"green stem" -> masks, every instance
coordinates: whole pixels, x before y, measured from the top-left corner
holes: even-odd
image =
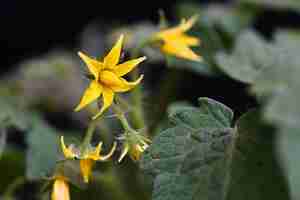
[[[25,177],[21,176],[13,180],[13,181],[7,188],[3,195],[3,200],[10,200],[14,199],[13,197],[13,193],[17,190],[16,189],[22,185],[24,185],[26,181]]]
[[[97,120],[91,120],[89,124],[86,132],[82,143],[80,149],[81,153],[84,153],[90,144],[97,124],[96,125]]]
[[[130,125],[126,118],[124,113],[115,105],[113,103],[112,107],[117,116],[121,123],[123,128],[124,128],[126,133],[127,132],[129,131],[129,132],[133,131],[133,130]]]
[[[145,121],[143,107],[143,94],[142,87],[143,86],[139,85],[131,92],[131,100],[133,107],[131,114],[131,118],[135,128],[139,129],[144,128],[146,123]],[[138,78],[139,74],[139,70],[137,69],[135,69],[131,74],[131,78],[132,80],[136,80]]]
[[[95,176],[96,181],[100,183],[105,189],[106,190],[111,192],[113,199],[117,199],[128,200],[132,199],[128,194],[124,188],[119,177],[117,175],[114,169],[115,168],[113,168],[108,171],[104,173],[100,176]]]
[[[142,87],[143,86],[139,85],[131,92],[131,100],[133,107],[133,109],[131,113],[131,118],[135,128],[140,129],[146,127],[145,116],[144,110],[143,107],[143,92]],[[150,39],[143,41],[140,45],[133,49],[131,53],[131,58],[133,59],[139,56],[141,49],[151,43],[152,43],[152,40]],[[138,79],[140,72],[138,68],[136,68],[130,75],[131,79],[134,80]]]

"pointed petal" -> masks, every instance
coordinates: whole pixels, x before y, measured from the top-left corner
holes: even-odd
[[[91,159],[95,161],[100,159],[100,154],[102,147],[103,142],[99,142],[97,146],[94,150],[95,151],[90,152],[87,156],[87,158]]]
[[[89,86],[84,93],[81,99],[79,104],[75,109],[75,111],[79,111],[80,110],[95,100],[99,97],[101,96],[102,90],[102,86],[95,80],[91,82]]]
[[[88,183],[89,181],[89,177],[91,176],[92,168],[94,164],[95,160],[94,162],[92,159],[81,159],[80,162],[80,168],[82,176],[83,176],[84,182]]]
[[[122,81],[122,84],[114,86],[111,86],[111,89],[115,92],[124,92],[128,91],[132,89],[142,81],[143,77],[143,75],[140,75],[140,76],[137,80],[133,82],[129,82],[122,78],[119,79]]]
[[[120,156],[118,160],[119,164],[120,163],[128,152],[129,150],[129,146],[127,142],[126,144],[125,142],[124,147]]]
[[[78,52],[78,54],[83,61],[84,61],[88,68],[90,72],[95,78],[95,80],[98,80],[99,73],[102,68],[103,68],[103,64],[101,62],[96,60],[89,57],[83,53],[82,52]]]
[[[118,65],[113,69],[114,73],[119,77],[124,75],[128,73],[134,69],[137,65],[146,59],[146,57],[139,57],[141,58],[130,60],[128,61]]]
[[[156,37],[163,39],[167,39],[167,38],[175,36],[173,35],[178,35],[183,33],[189,30],[194,24],[197,20],[198,16],[194,15],[196,16],[193,16],[188,20],[183,19],[179,25],[175,27],[166,29],[161,31],[157,33]]]
[[[103,88],[103,105],[101,109],[93,118],[94,119],[98,118],[109,106],[113,103],[114,93],[110,88],[104,87]]]
[[[178,57],[190,60],[197,61],[201,61],[202,59],[202,57],[201,57],[195,53],[187,46],[181,43],[175,42],[168,42],[163,45],[161,49],[162,49],[162,51],[168,54],[174,55]]]
[[[137,144],[136,144],[132,146],[129,152],[129,154],[131,158],[133,161],[137,161],[140,160],[141,154],[142,156],[143,149]]]
[[[113,154],[116,148],[117,144],[115,141],[113,144],[113,146],[110,151],[107,155],[103,156],[100,155],[100,160],[104,161],[105,160],[109,159]]]
[[[182,35],[177,36],[176,40],[181,43],[185,44],[189,46],[199,46],[200,44],[200,39],[197,38],[192,36],[189,36],[185,34],[180,34]]]
[[[60,178],[56,179],[55,179],[53,186],[53,189],[51,195],[51,200],[70,200],[70,197],[69,186],[67,182]]]
[[[62,135],[60,139],[61,145],[61,146],[63,153],[65,157],[65,158],[70,159],[74,159],[75,155],[76,156],[72,151],[70,148],[67,148],[64,142],[64,138]]]
[[[187,20],[183,20],[181,24],[179,25],[178,29],[182,30],[181,31],[181,32],[185,32],[192,28],[192,27],[195,23],[197,21],[198,17],[199,16],[195,15],[191,17],[189,17],[191,18],[186,21]]]
[[[124,35],[121,35],[118,40],[115,44],[114,46],[108,54],[104,59],[104,64],[105,68],[111,69],[116,65],[118,64],[120,57]]]

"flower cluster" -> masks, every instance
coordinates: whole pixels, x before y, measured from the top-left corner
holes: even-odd
[[[131,83],[122,77],[129,73],[137,67],[142,62],[147,58],[145,57],[135,58],[125,62],[119,63],[124,37],[122,34],[108,54],[101,60],[92,58],[81,52],[78,53],[79,57],[83,60],[87,67],[89,72],[89,77],[91,81],[88,87],[85,91],[79,103],[74,111],[79,111],[98,99],[102,96],[102,105],[98,113],[93,117],[86,135],[81,145],[78,147],[72,144],[66,146],[62,135],[60,140],[62,151],[66,159],[79,160],[80,169],[84,182],[89,182],[94,164],[98,161],[106,161],[110,159],[116,150],[117,143],[115,141],[112,147],[108,154],[104,155],[101,154],[103,142],[100,142],[95,148],[90,144],[91,142],[96,120],[110,107],[113,107],[116,114],[124,129],[124,134],[118,138],[121,142],[122,146],[122,150],[118,158],[118,162],[122,161],[127,154],[132,160],[137,161],[141,158],[142,153],[150,146],[151,140],[146,136],[141,134],[130,126],[128,121],[124,113],[120,107],[114,103],[114,99],[117,94],[129,91],[141,83],[144,75],[136,75],[134,80]],[[197,37],[190,36],[185,33],[194,25],[197,17],[193,17],[188,20],[183,20],[178,26],[164,29],[156,33],[149,39],[150,43],[159,44],[158,47],[163,53],[194,61],[200,61],[201,57],[192,51],[190,47],[199,45],[200,41]],[[68,180],[65,176],[55,176],[52,193],[52,200],[70,200]]]

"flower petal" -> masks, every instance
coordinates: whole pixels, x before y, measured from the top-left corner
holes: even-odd
[[[128,152],[129,150],[129,144],[127,143],[125,143],[121,154],[118,160],[119,164],[120,163]]]
[[[89,178],[91,174],[93,165],[94,165],[95,161],[91,159],[81,159],[80,162],[80,168],[82,176],[83,176],[84,182],[88,183],[89,182]]]
[[[53,186],[53,189],[51,195],[51,200],[70,200],[69,186],[67,182],[63,179],[61,178],[57,178],[59,179],[55,179]]]
[[[84,107],[91,103],[91,102],[95,100],[99,97],[101,96],[102,90],[103,90],[101,85],[96,81],[95,80],[91,82],[89,86],[84,93],[79,104],[75,109],[75,111],[79,111],[80,110]]]
[[[187,21],[183,19],[179,25],[175,27],[166,29],[161,31],[156,34],[156,37],[163,39],[167,39],[168,37],[172,37],[172,36],[181,34],[189,30],[194,24],[197,20],[198,16],[194,15],[196,16],[193,16],[188,20]]]
[[[140,76],[137,80],[133,82],[129,82],[124,79],[125,78],[120,78],[120,79],[122,82],[122,84],[113,86],[111,86],[111,89],[115,92],[125,92],[130,90],[140,83],[143,78],[143,75],[140,75]]]
[[[64,138],[62,135],[60,139],[61,145],[61,146],[63,153],[65,157],[65,158],[70,159],[74,159],[76,155],[73,153],[71,149],[66,147],[64,142]]]
[[[98,118],[113,102],[114,94],[113,90],[111,90],[111,89],[107,87],[103,87],[103,105],[101,109],[93,118],[94,119]]]
[[[113,144],[113,146],[110,151],[107,155],[103,156],[100,155],[100,160],[104,161],[105,160],[109,159],[113,154],[116,148],[117,144],[115,141]]]
[[[130,148],[129,155],[133,161],[137,161],[141,159],[140,158],[143,152],[143,149],[139,146],[141,145],[135,144],[133,144]]]
[[[188,46],[178,42],[166,42],[161,48],[162,51],[168,54],[174,55],[178,57],[195,61],[201,61],[202,59],[202,57],[193,52]]]
[[[99,142],[97,146],[94,150],[94,151],[89,152],[87,156],[87,158],[91,159],[95,161],[100,159],[100,153],[102,148],[103,142]]]
[[[200,44],[200,39],[197,38],[192,36],[189,36],[185,34],[180,34],[182,35],[178,35],[176,39],[179,42],[185,44],[189,46],[199,46]]]
[[[124,35],[121,35],[118,40],[115,44],[114,46],[108,54],[104,59],[104,64],[105,68],[110,69],[111,69],[116,65],[118,64],[121,52],[123,40],[124,39]]]
[[[141,57],[139,58],[127,61],[123,63],[116,66],[113,70],[116,75],[119,76],[119,77],[124,75],[128,73],[134,69],[137,65],[146,59],[146,57]]]
[[[198,17],[199,16],[195,15],[191,17],[186,21],[187,20],[182,20],[182,22],[178,27],[179,30],[180,28],[181,32],[185,32],[192,28],[192,27],[195,23],[197,21]]]
[[[83,61],[84,61],[88,68],[90,72],[95,78],[96,82],[98,79],[100,70],[103,68],[103,63],[100,63],[102,62],[96,60],[89,57],[83,53],[82,52],[78,52],[78,54]]]

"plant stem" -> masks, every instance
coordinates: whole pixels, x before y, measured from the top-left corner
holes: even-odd
[[[140,129],[145,127],[146,126],[145,117],[143,106],[143,96],[142,85],[138,85],[131,93],[131,100],[133,107],[133,109],[131,115],[132,120],[135,127],[135,128]],[[131,54],[131,58],[133,59],[139,56],[141,49],[151,43],[151,40],[146,40],[142,42],[141,43],[141,44],[132,50]],[[131,72],[130,75],[131,79],[134,80],[138,79],[140,70],[137,68]]]
[[[115,105],[113,103],[112,107],[114,111],[116,114],[116,115],[120,121],[122,125],[125,130],[125,133],[129,131],[129,132],[132,131],[133,131],[133,130],[130,125],[126,118],[124,113]]]
[[[26,181],[26,179],[22,176],[20,176],[13,180],[13,181],[7,188],[3,195],[3,200],[10,200],[14,199],[13,196],[13,194],[19,186],[23,185]]]
[[[135,128],[139,129],[144,128],[146,123],[145,122],[143,107],[143,96],[142,87],[143,86],[139,85],[132,91],[131,96],[131,100],[133,107],[133,109],[131,115],[132,121],[135,127]],[[139,70],[137,69],[135,69],[131,74],[131,78],[132,80],[136,80],[138,78],[139,74]]]
[[[82,143],[80,149],[81,153],[84,153],[88,147],[91,142],[93,136],[94,130],[95,132],[96,124],[97,120],[91,120],[89,124],[86,132]]]

